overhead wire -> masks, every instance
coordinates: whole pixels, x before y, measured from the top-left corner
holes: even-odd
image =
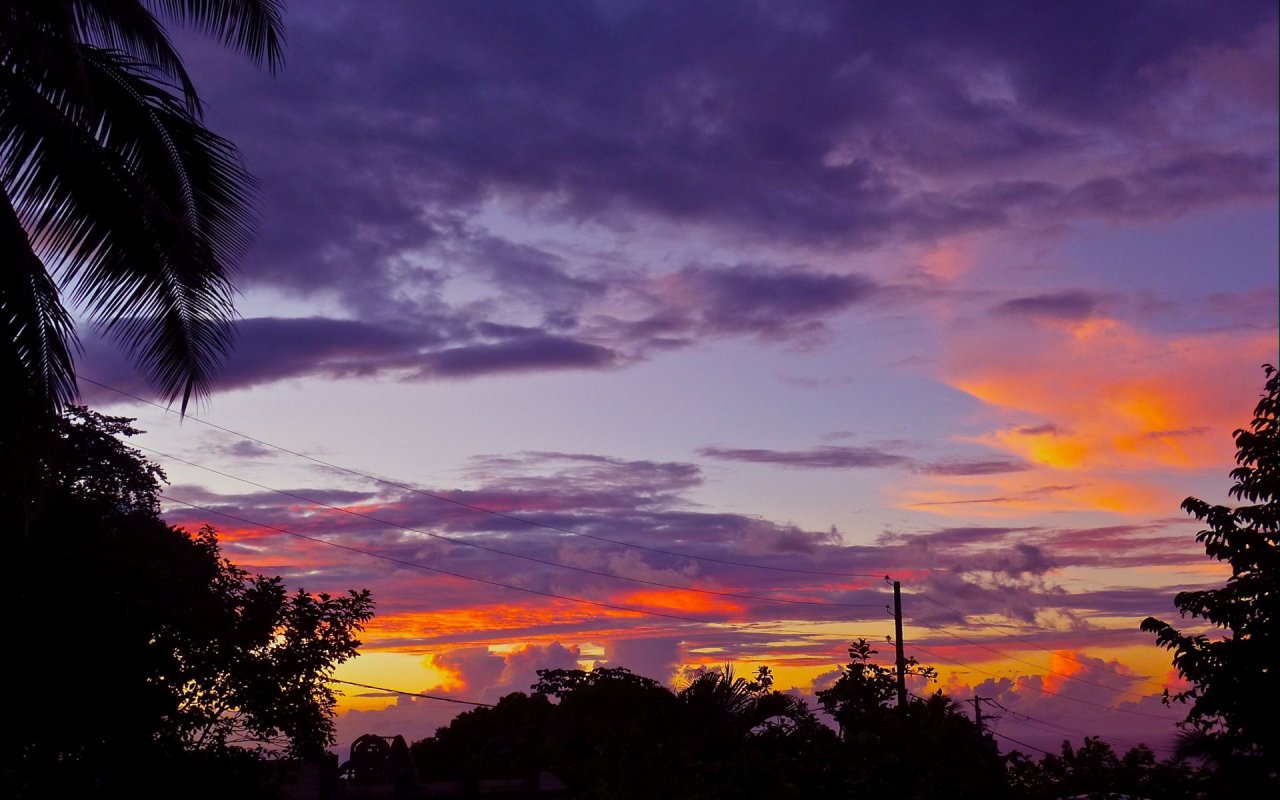
[[[408,567],[515,591],[618,611],[704,625],[719,626],[732,624],[724,621],[692,617],[609,603],[526,587],[448,570],[323,539],[254,520],[228,512],[187,501],[162,493],[160,497],[165,500],[246,524],[264,530],[270,530],[304,540]],[[764,633],[805,637],[813,633],[773,629]]]
[[[917,618],[904,614],[904,619],[909,619],[922,626],[945,634],[958,640],[1008,659],[1030,666],[1038,670],[1044,670],[1047,674],[1105,689],[1109,691],[1126,694],[1144,699],[1157,698],[1161,695],[1150,695],[1106,685],[1101,683],[1043,666],[960,635],[942,627],[923,622]]]
[[[992,698],[980,698],[981,701],[991,703],[1003,711],[1018,717],[1022,716],[1023,720],[1012,719],[1016,722],[1021,721],[1038,722],[1046,726],[1057,728],[1064,732],[1073,733],[1086,737],[1095,737],[1136,747],[1147,747],[1153,750],[1158,748],[1148,743],[1135,741],[1113,736],[1108,734],[1099,735],[1040,720],[1004,706]],[[1050,755],[1055,754],[1037,747],[1000,734],[991,727],[987,727],[983,730],[989,733]],[[988,715],[984,719],[1003,721],[1007,718],[1002,715]],[[919,700],[927,702],[926,698],[914,692],[907,692],[913,697]]]
[[[560,533],[581,537],[620,546],[668,556],[710,563],[788,573],[832,577],[858,577],[881,578],[881,573],[856,573],[809,570],[717,558],[654,547],[570,529],[522,516],[499,511],[453,498],[446,495],[421,489],[410,484],[394,481],[318,458],[223,426],[189,413],[184,416],[166,406],[77,373],[78,379],[157,409],[167,414],[172,414],[259,445],[306,460],[321,466],[491,516]]]
[[[1105,733],[1090,732],[1041,719],[1010,710],[1004,710],[1014,716],[1006,717],[1001,715],[994,718],[1018,724],[1023,724],[1035,726],[1047,732],[1055,731],[1082,737],[1096,737],[1111,743],[1118,743],[1132,748],[1141,746],[1145,746],[1153,750],[1159,749],[1168,751],[1169,747],[1163,745],[1159,746]]]
[[[1036,746],[1028,744],[993,730],[988,730],[992,735],[1013,743],[1039,752],[1043,754],[1052,756],[1057,754]]]
[[[849,607],[860,608],[879,607],[883,604],[855,604],[767,597],[684,586],[646,579],[636,578],[548,560],[525,554],[516,553],[476,542],[458,539],[401,524],[280,489],[145,446],[137,445],[138,449],[267,491],[400,530],[409,531],[451,543],[556,568],[560,568],[600,577],[681,591],[755,601],[814,606]],[[1107,685],[1042,666],[908,615],[903,615],[918,624],[989,652],[1062,678],[1145,699],[1157,695],[1148,695]],[[940,605],[946,605],[931,598],[926,598]]]
[[[409,526],[270,486],[227,472],[145,446],[133,445],[140,450],[289,498],[400,530],[414,533],[458,545],[555,568],[563,569],[604,578],[700,594],[771,603],[848,608],[881,608],[884,603],[849,603],[768,597],[742,593],[685,586],[647,579],[632,577],[550,560],[502,549],[478,542],[450,537],[434,532]]]
[[[977,621],[974,624],[999,632],[1003,636],[1022,642],[1032,647],[1058,656],[1066,660],[1088,667],[1096,666],[1075,657],[1071,654],[1054,650],[1028,639],[1011,633],[1004,632],[1003,628],[989,623]],[[934,598],[922,591],[913,591],[909,596],[918,597],[960,615],[966,622],[970,622],[969,615],[959,609]],[[1102,670],[1119,677],[1138,681],[1164,689],[1164,685],[1158,682],[1123,674],[1108,668],[1103,665]]]
[[[1170,721],[1167,717],[1137,710],[1114,707],[1069,695],[1052,692],[1044,688],[1028,682],[1025,677],[1015,677],[1011,679],[1005,676],[972,665],[944,655],[935,651],[917,644],[913,644],[912,648],[948,662],[995,678],[999,680],[1012,680],[1015,685],[1021,685],[1039,692],[1048,696],[1067,700],[1104,709],[1111,712],[1118,712],[1147,717],[1164,721]]]
[[[429,694],[424,692],[416,692],[376,686],[358,682],[330,678],[326,681],[332,684],[341,684],[405,696],[479,707],[493,708],[494,704]]]
[[[654,547],[570,529],[522,516],[499,511],[350,468],[237,431],[188,413],[184,418],[247,441],[306,460],[324,467],[487,515],[551,531],[683,559],[777,572],[834,577],[881,577],[880,573],[851,573],[801,569],[711,557]],[[765,597],[676,585],[619,575],[537,558],[409,527],[270,487],[156,450],[140,447],[148,452],[286,496],[385,525],[502,555],[608,578],[697,593],[757,601],[817,606],[850,607],[877,607],[881,604],[852,604]],[[724,624],[720,622],[611,604],[542,591],[463,574],[360,549],[253,521],[218,510],[166,496],[169,501],[259,527],[411,567],[518,591],[626,612],[660,617],[699,624]],[[918,624],[944,633],[967,643],[1041,670],[1041,666],[911,617]],[[163,405],[80,374],[82,380],[170,414],[178,413]],[[1032,684],[1024,684],[1046,694],[1111,710],[1163,719],[1159,716],[1129,709],[1114,708],[1082,699],[1050,692]],[[1143,698],[1155,696],[1120,689],[1049,669],[1048,674]],[[917,649],[961,666],[996,677],[1001,676],[946,657],[917,645]],[[917,591],[914,595],[961,614],[959,610]],[[807,636],[812,634],[774,630],[778,633]]]

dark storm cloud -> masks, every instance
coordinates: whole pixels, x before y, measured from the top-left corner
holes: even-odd
[[[995,310],[997,314],[1043,319],[1066,320],[1072,321],[1085,319],[1095,314],[1101,299],[1095,294],[1083,291],[1066,291],[1028,296],[1011,299],[996,306]]]

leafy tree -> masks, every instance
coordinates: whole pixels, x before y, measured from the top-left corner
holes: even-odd
[[[687,751],[695,755],[702,794],[690,796],[729,797],[756,796],[819,796],[830,786],[831,772],[823,758],[836,756],[834,733],[817,719],[802,699],[772,690],[773,676],[767,667],[760,667],[753,681],[737,675],[728,663],[722,668],[700,670],[689,684],[676,694],[681,706],[681,724]]]
[[[16,689],[0,749],[4,772],[20,779],[13,796],[172,796],[166,778],[203,773],[205,780],[184,782],[187,794],[221,796],[247,788],[226,783],[253,774],[252,752],[313,757],[332,742],[334,693],[326,681],[335,666],[357,654],[358,634],[373,612],[368,590],[335,597],[286,591],[280,579],[253,575],[222,558],[212,529],[192,535],[164,524],[157,511],[161,471],[115,437],[134,432],[128,420],[72,408],[47,438],[58,444],[39,465],[43,504],[18,524],[13,503],[0,506],[0,525],[26,528],[8,537],[13,565],[8,585],[18,613],[10,630],[22,656],[4,662],[5,685]]]
[[[926,698],[911,697],[905,707],[896,707],[896,670],[871,661],[878,652],[863,638],[849,646],[850,661],[834,685],[817,695],[824,710],[837,721],[843,742],[841,791],[851,795],[916,797],[999,798],[1008,793],[1003,765],[993,741],[981,734],[973,722],[959,712],[955,704],[939,692]],[[936,679],[936,669],[920,666],[914,658],[906,659],[909,673],[931,680]],[[920,770],[919,765],[928,763],[929,770]]]
[[[514,694],[502,698],[494,708],[481,708],[461,714],[433,737],[414,743],[411,750],[421,776],[466,779],[522,777],[548,769],[563,779],[577,798],[646,798],[813,797],[829,795],[829,771],[821,766],[831,761],[834,734],[795,700],[765,688],[762,673],[754,682],[733,676],[729,670],[707,670],[679,694],[622,667],[590,670],[541,670],[532,695]]]
[[[74,323],[63,301],[67,296],[137,360],[159,392],[185,406],[192,394],[206,391],[211,374],[229,347],[232,306],[230,272],[250,239],[252,183],[233,145],[204,127],[199,96],[156,13],[207,32],[225,44],[274,69],[282,62],[282,0],[0,0],[0,261],[0,381],[29,408],[58,408],[75,398]]]
[[[1096,737],[1086,737],[1077,749],[1064,740],[1059,754],[1046,753],[1039,762],[1016,750],[1008,755],[1008,775],[1013,797],[1019,800],[1056,800],[1063,797],[1147,797],[1165,800],[1189,800],[1204,796],[1204,775],[1179,758],[1158,762],[1150,749],[1145,746],[1136,747],[1119,757],[1109,744]]]
[[[1142,630],[1155,634],[1159,645],[1173,652],[1173,665],[1192,688],[1165,697],[1167,702],[1190,702],[1184,726],[1199,733],[1200,752],[1216,752],[1220,767],[1254,773],[1253,779],[1275,785],[1280,764],[1280,722],[1273,703],[1280,666],[1280,408],[1280,375],[1268,364],[1264,392],[1248,428],[1234,431],[1237,454],[1230,496],[1249,504],[1231,508],[1188,497],[1182,508],[1209,526],[1196,535],[1209,557],[1229,564],[1232,573],[1221,588],[1178,593],[1174,601],[1181,615],[1203,619],[1226,634],[1215,638],[1199,633],[1183,633],[1164,621],[1149,617],[1141,623]]]
[[[769,691],[773,680],[764,666],[757,680],[751,681],[736,675],[731,664],[726,664],[723,668],[700,671],[688,685],[677,693],[677,697],[693,717],[705,720],[708,726],[737,728],[744,735],[773,719],[788,714],[794,707],[793,698]]]
[[[850,663],[841,669],[841,674],[834,685],[816,694],[824,710],[836,720],[842,735],[856,735],[858,728],[870,720],[879,718],[897,693],[896,670],[876,664],[872,659],[878,652],[864,639],[859,639],[849,646]],[[931,667],[920,667],[916,659],[909,657],[905,661],[908,673],[930,680],[936,679],[936,670]]]

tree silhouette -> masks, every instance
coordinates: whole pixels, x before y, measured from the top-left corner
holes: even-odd
[[[368,591],[336,596],[286,591],[280,579],[253,575],[222,558],[212,529],[193,535],[166,525],[157,513],[160,470],[115,437],[135,431],[128,421],[74,408],[60,419],[40,475],[44,504],[33,511],[19,534],[11,503],[0,505],[11,564],[6,586],[15,612],[9,632],[21,655],[3,660],[3,681],[13,689],[0,746],[2,773],[23,788],[12,797],[175,796],[167,781],[185,775],[183,796],[215,796],[245,793],[253,773],[252,751],[265,748],[303,757],[317,757],[332,740],[334,694],[327,682],[334,666],[355,655],[360,630],[373,611]]]
[[[1206,796],[1205,774],[1177,757],[1160,763],[1146,745],[1133,748],[1119,757],[1109,744],[1096,737],[1087,736],[1077,748],[1064,740],[1058,754],[1047,753],[1038,761],[1016,750],[1007,755],[1008,773],[1013,797],[1019,800],[1057,800],[1064,797],[1109,797],[1126,796],[1175,800],[1190,800]]]
[[[851,643],[848,651],[851,663],[841,669],[841,675],[830,688],[818,692],[817,696],[824,710],[836,720],[842,734],[853,735],[861,724],[879,717],[897,693],[896,670],[875,663],[871,658],[878,653],[865,638]],[[905,665],[908,673],[930,680],[936,679],[936,670],[931,667],[920,667],[915,657],[907,657]]]
[[[816,693],[824,710],[838,723],[843,745],[841,791],[849,795],[922,797],[947,796],[953,798],[999,798],[1008,793],[1003,765],[993,741],[982,735],[973,722],[959,712],[955,704],[939,692],[926,698],[910,697],[904,708],[893,704],[897,694],[896,671],[872,661],[877,652],[865,639],[858,639],[849,648],[850,661],[832,687]],[[910,674],[936,680],[936,670],[908,657],[905,665]],[[928,763],[929,770],[920,770],[917,765]]]
[[[1203,619],[1227,634],[1219,638],[1179,631],[1166,622],[1148,616],[1140,628],[1156,635],[1159,645],[1173,651],[1173,665],[1181,676],[1192,683],[1188,690],[1165,696],[1168,702],[1190,702],[1184,726],[1199,732],[1198,745],[1203,752],[1216,752],[1220,767],[1257,772],[1254,778],[1275,784],[1280,763],[1280,723],[1273,704],[1280,665],[1280,375],[1268,364],[1264,392],[1248,428],[1234,431],[1237,467],[1231,471],[1231,496],[1249,504],[1231,508],[1188,497],[1181,507],[1209,526],[1196,535],[1209,557],[1228,563],[1232,573],[1222,588],[1178,593],[1174,601],[1181,615]]]
[[[229,347],[232,306],[230,272],[250,240],[252,183],[234,146],[202,125],[200,98],[153,10],[203,31],[274,70],[282,61],[282,0],[3,0],[0,6],[0,234],[0,377],[13,397],[33,409],[57,409],[74,400],[76,335],[64,299],[69,298],[139,363],[154,386],[170,401],[180,399],[184,410],[191,396],[207,390],[212,373]]]
[[[835,763],[834,733],[820,722],[799,701],[764,687],[765,672],[750,682],[725,670],[707,670],[679,693],[624,668],[599,668],[592,670],[541,670],[532,695],[510,694],[493,707],[464,712],[430,738],[415,742],[411,748],[419,773],[430,780],[526,777],[540,770],[553,771],[580,798],[647,798],[826,797],[831,763]]]

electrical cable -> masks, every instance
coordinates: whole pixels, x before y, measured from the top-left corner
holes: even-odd
[[[179,416],[233,436],[297,457],[328,468],[491,516],[560,533],[582,537],[615,545],[680,558],[710,563],[797,574],[833,577],[883,577],[878,573],[848,573],[812,570],[757,564],[697,555],[643,545],[565,528],[525,517],[498,511],[373,475],[321,459],[217,424],[191,414],[182,415],[168,407],[77,373],[78,379],[165,412]]]
[[[725,625],[725,622],[691,617],[613,604],[520,586],[443,569],[334,542],[249,519],[238,515],[186,501],[161,493],[160,498],[191,508],[220,516],[265,530],[270,530],[308,541],[408,567],[515,591],[618,611],[705,625]],[[765,632],[805,637],[813,634],[784,630],[774,630]]]
[[[368,689],[400,695],[478,707],[494,708],[494,704],[435,695],[422,692],[413,692],[376,686],[333,678],[328,678],[327,683],[348,685]]]
[[[1048,696],[1067,700],[1104,709],[1110,712],[1118,712],[1147,717],[1164,721],[1170,721],[1167,717],[1131,709],[1114,707],[1068,695],[1056,693],[1027,682],[1025,678],[1021,677],[1009,678],[946,656],[917,644],[912,644],[913,648],[948,662],[995,678],[999,680],[1012,680],[1015,685],[1022,685],[1042,693]]]
[[[599,577],[694,593],[772,603],[850,608],[881,608],[884,603],[847,603],[765,597],[741,593],[684,586],[646,579],[636,578],[550,560],[505,550],[469,540],[457,539],[430,531],[404,525],[263,484],[157,450],[139,445],[133,445],[140,450],[286,497],[404,531],[415,533],[454,544],[551,567],[573,571]]]
[[[1014,634],[1004,632],[1000,626],[982,622],[976,622],[975,624],[1000,632],[1003,636],[1020,641],[1030,646],[1055,655],[1083,666],[1090,667],[1094,666],[1074,657],[1069,653],[1056,651]],[[966,622],[970,622],[969,615],[954,607],[932,597],[921,591],[911,592],[909,596],[918,597],[960,615]],[[1134,676],[1127,676],[1104,667],[1103,670],[1119,677],[1137,681],[1164,689],[1164,684],[1148,679],[1141,679]]]
[[[1048,668],[964,637],[944,628],[923,622],[917,618],[904,614],[904,619],[910,619],[921,626],[938,631],[966,643],[1009,659],[1032,667],[1038,670],[1044,670],[1048,674],[1087,684],[1110,691],[1126,694],[1143,699],[1148,699],[1160,697],[1160,695],[1149,695],[1106,685],[1101,683]]]
[[[1034,746],[1000,733],[993,730],[987,730],[990,734],[1013,743],[1042,753],[1043,754],[1052,756],[1057,754],[1039,747]]]
[[[136,445],[140,450],[280,495],[397,529],[416,533],[455,544],[552,567],[566,569],[591,575],[681,591],[759,601],[817,606],[850,607],[880,607],[880,604],[847,604],[763,597],[715,590],[693,588],[644,579],[627,577],[588,568],[564,564],[523,554],[515,553],[475,542],[456,539],[432,532],[403,525],[263,484],[154,449]],[[1047,669],[1040,665],[988,646],[945,629],[904,614],[908,618],[919,624],[1000,656],[1032,667],[1038,670]],[[1151,696],[1114,687],[1047,668],[1048,674],[1145,699]]]

